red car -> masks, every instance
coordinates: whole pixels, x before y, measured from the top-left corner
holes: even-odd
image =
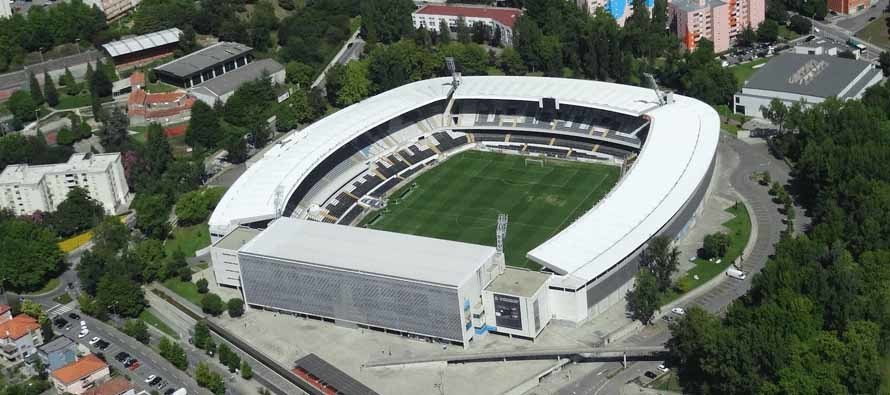
[[[134,362],[128,367],[127,368],[131,371],[135,371],[140,365],[141,364],[137,361],[135,362]]]

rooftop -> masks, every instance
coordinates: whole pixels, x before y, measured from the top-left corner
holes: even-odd
[[[234,91],[244,83],[258,79],[266,75],[271,75],[284,69],[284,66],[272,59],[256,60],[246,65],[197,85],[191,89],[196,90],[205,89],[217,96],[221,96],[227,93]]]
[[[215,247],[231,250],[237,250],[239,249],[259,234],[260,234],[260,230],[246,227],[239,227],[217,242],[214,246]]]
[[[40,325],[35,318],[33,318],[26,314],[19,314],[19,315],[0,324],[0,339],[9,339],[16,340],[24,336],[33,331],[40,329]]]
[[[339,369],[319,357],[315,353],[311,353],[295,361],[295,371],[301,369],[316,377],[322,382],[328,386],[335,387],[338,394],[355,395],[376,395],[377,393]]]
[[[65,336],[59,336],[51,341],[44,344],[38,347],[41,350],[46,353],[50,353],[55,351],[62,350],[74,345],[74,342],[69,338]]]
[[[0,175],[0,184],[10,183],[35,184],[39,182],[45,174],[56,173],[79,172],[103,172],[113,163],[120,158],[120,153],[95,154],[83,153],[76,153],[71,156],[68,161],[64,163],[43,165],[35,165],[19,164],[7,166]]]
[[[52,376],[64,384],[67,385],[108,367],[106,363],[93,354],[87,354],[87,355],[78,360],[67,365],[52,372]]]
[[[376,230],[282,217],[271,223],[269,227],[242,247],[239,253],[259,256],[272,257],[293,262],[373,274],[406,280],[417,281],[453,287],[459,286],[494,256],[495,248],[491,247]]]
[[[699,10],[705,8],[712,8],[726,4],[726,2],[719,0],[672,0],[671,6],[682,10],[688,12]]]
[[[796,94],[824,98],[832,96],[841,97],[849,91],[848,87],[854,84],[874,69],[868,62],[825,55],[813,55],[789,53],[784,53],[770,59],[765,65],[758,69],[755,73],[744,85],[742,89],[755,89]]]
[[[541,272],[507,267],[503,273],[495,278],[488,286],[486,290],[494,293],[530,298],[546,284],[551,275]]]
[[[164,72],[182,78],[195,74],[216,65],[246,54],[252,51],[251,47],[235,42],[220,42],[184,56],[154,68],[154,70]]]
[[[4,314],[9,311],[10,311],[11,307],[8,305],[4,304],[0,304],[0,315]]]
[[[459,6],[449,5],[425,5],[413,13],[418,14],[456,16],[483,18],[487,18],[495,20],[501,24],[512,28],[519,16],[523,14],[522,10],[514,8],[488,7],[478,6],[469,6],[463,5]]]
[[[134,388],[132,384],[123,376],[119,376],[117,377],[90,389],[83,393],[83,395],[120,395]]]
[[[117,41],[110,42],[101,46],[110,56],[115,57],[158,47],[169,44],[178,42],[180,37],[183,33],[179,28],[172,28],[143,35],[132,37]]]

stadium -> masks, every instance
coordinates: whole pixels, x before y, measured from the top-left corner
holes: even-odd
[[[239,288],[249,306],[357,327],[464,345],[489,332],[534,339],[552,319],[581,324],[622,299],[639,267],[639,256],[651,238],[662,234],[679,239],[694,222],[713,172],[719,133],[719,117],[711,107],[697,100],[652,89],[601,82],[544,77],[458,76],[409,83],[352,105],[278,141],[232,185],[210,218],[212,268],[218,284]]]

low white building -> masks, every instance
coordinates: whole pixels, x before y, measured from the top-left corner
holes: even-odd
[[[0,174],[0,207],[12,210],[15,214],[22,215],[37,211],[50,212],[55,211],[60,203],[66,199],[70,190],[75,187],[79,187],[87,191],[92,198],[101,203],[107,214],[114,214],[128,205],[131,197],[125,176],[120,152],[106,154],[73,154],[66,163],[33,166],[25,164],[9,165]]]
[[[95,6],[105,14],[107,20],[111,20],[116,19],[137,6],[142,0],[85,0],[84,3],[89,6]]]
[[[189,94],[211,106],[215,105],[217,101],[224,103],[229,99],[240,86],[247,82],[253,81],[265,77],[269,79],[270,84],[277,85],[283,84],[285,80],[285,69],[283,65],[271,59],[261,59],[252,62],[216,77],[195,85],[188,89]],[[279,98],[279,102],[283,100]]]
[[[218,285],[238,288],[241,287],[241,276],[238,250],[260,233],[260,230],[244,227],[239,227],[215,243],[211,247],[211,258],[213,273],[216,281]]]
[[[501,33],[500,42],[507,46],[512,46],[513,27],[518,19],[522,14],[522,10],[514,8],[491,7],[464,5],[459,6],[449,5],[439,5],[427,4],[412,13],[412,18],[415,29],[424,28],[430,31],[438,33],[441,20],[445,20],[452,32],[457,32],[458,20],[462,17],[468,27],[472,27],[474,23],[480,22],[488,26],[493,35],[498,29]]]
[[[827,55],[816,55],[793,53],[787,53],[773,57],[749,79],[743,83],[741,91],[734,95],[734,112],[757,118],[762,118],[761,106],[767,107],[773,99],[778,99],[789,106],[796,102],[804,102],[811,105],[822,102],[829,97],[835,97],[841,100],[857,99],[862,97],[866,89],[880,82],[883,78],[881,70],[867,62]]]

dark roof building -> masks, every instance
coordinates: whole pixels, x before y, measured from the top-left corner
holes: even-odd
[[[314,354],[309,354],[295,362],[294,373],[312,386],[326,393],[332,393],[348,395],[376,395],[377,393],[339,369]]]
[[[833,56],[787,53],[773,57],[748,80],[744,82],[741,92],[737,93],[734,98],[735,112],[755,117],[762,117],[760,107],[769,105],[771,99],[779,99],[787,105],[802,101],[811,104],[819,103],[832,96],[844,100],[860,98],[867,88],[881,81],[882,77],[881,70],[867,62]]]
[[[185,88],[191,87],[205,82],[248,64],[253,60],[252,48],[243,44],[232,42],[220,42],[154,68],[155,73],[161,81]]]
[[[211,106],[218,100],[225,103],[230,96],[234,93],[236,89],[246,82],[252,81],[266,76],[270,78],[272,83],[281,84],[284,82],[284,66],[272,59],[262,59],[250,63],[218,77],[194,86],[189,91],[189,93]]]

